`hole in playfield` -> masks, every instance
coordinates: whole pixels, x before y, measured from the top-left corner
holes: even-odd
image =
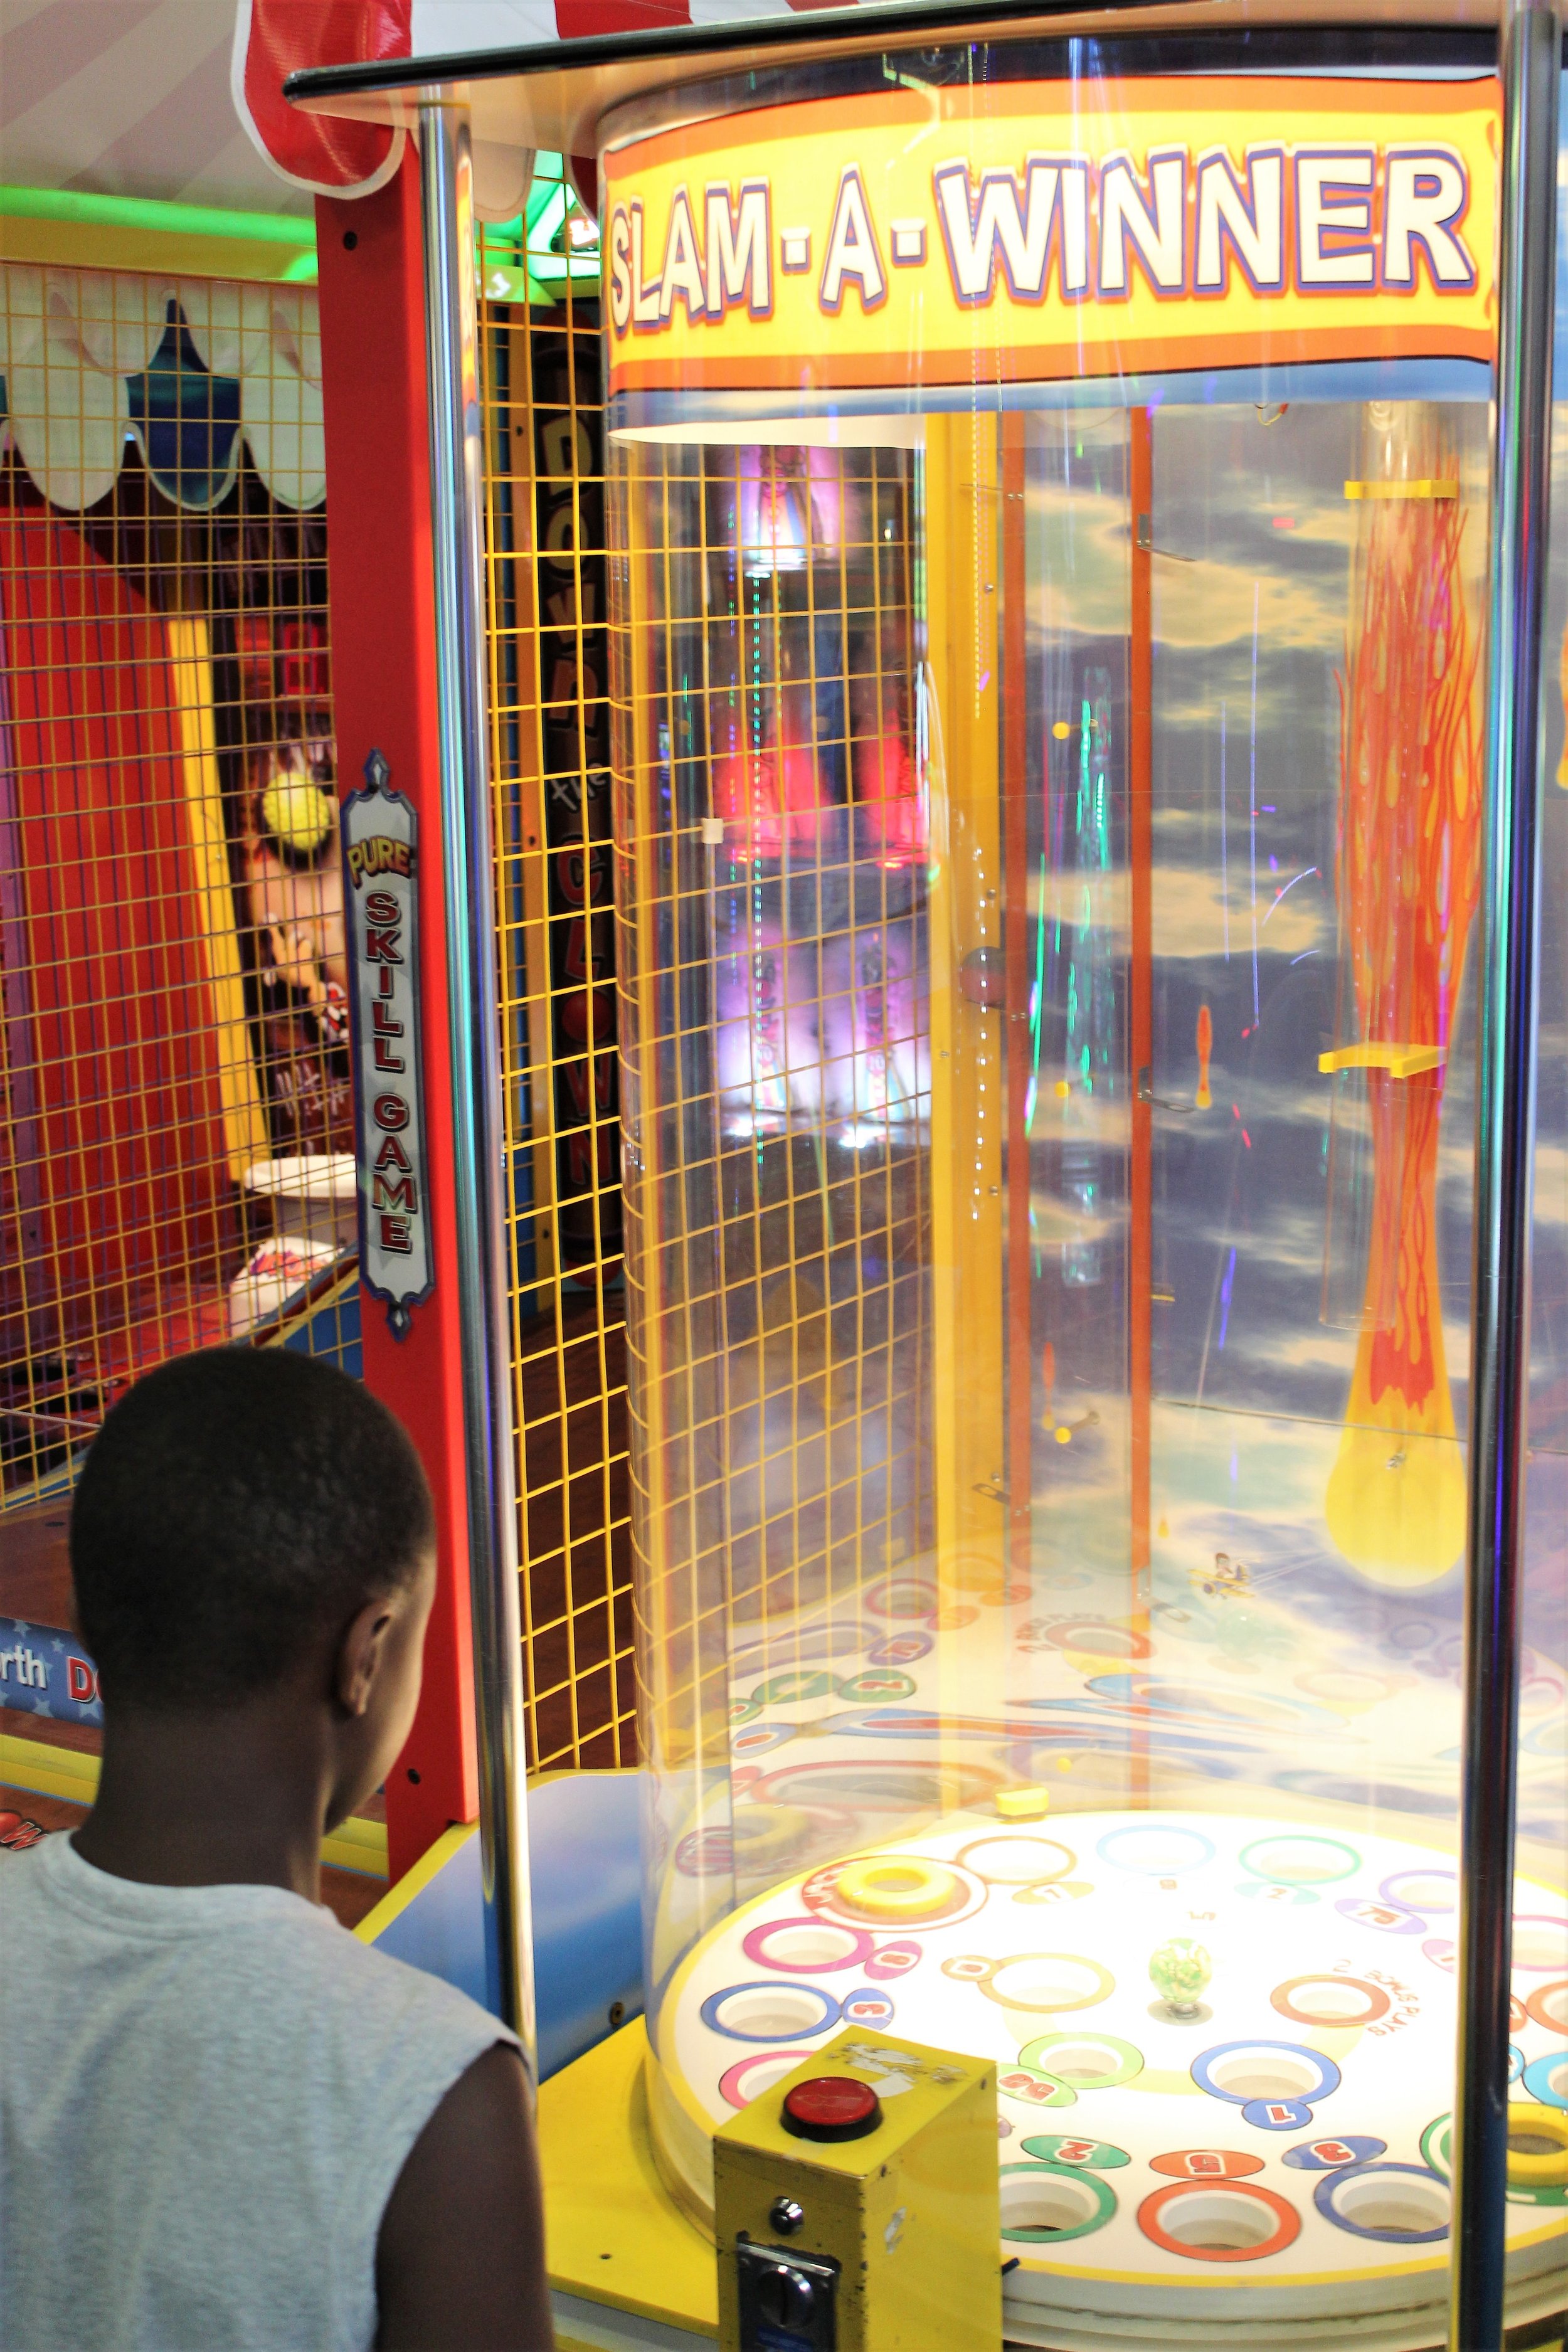
[[[1333,2206],[1341,2217],[1359,2229],[1415,2238],[1447,2226],[1451,2212],[1448,2185],[1436,2179],[1427,2179],[1412,2173],[1374,2171],[1343,2181],[1333,2193]]]
[[[832,2011],[823,2000],[805,1990],[784,1986],[735,1992],[721,2002],[715,2015],[722,2029],[759,2039],[782,2038],[811,2032],[823,2025]]]
[[[1362,2022],[1380,2013],[1377,1995],[1370,1996],[1365,1986],[1330,1977],[1300,1981],[1291,1989],[1290,2002],[1299,2011],[1306,2012],[1326,2023]]]
[[[784,1969],[826,1967],[847,1960],[858,1948],[853,1934],[828,1927],[802,1927],[773,1929],[765,1939],[768,1963]]]
[[[1120,2054],[1105,2046],[1086,2042],[1080,2044],[1055,2045],[1042,2063],[1055,2078],[1070,2083],[1090,2084],[1103,2081],[1121,2071],[1122,2063]]]
[[[1531,2156],[1554,2156],[1563,2153],[1564,2142],[1546,2134],[1524,2130],[1510,2131],[1507,2143],[1510,2154]]]
[[[1225,2190],[1194,2190],[1166,2203],[1160,2217],[1164,2232],[1183,2245],[1215,2252],[1240,2252],[1261,2243],[1277,2233],[1280,2223],[1271,2209],[1259,2202]]]
[[[1084,2183],[1065,2175],[1043,2172],[1037,2176],[1018,2173],[1005,2175],[1001,2184],[1001,2219],[1003,2230],[1026,2229],[1055,2232],[1075,2230],[1097,2216],[1100,2206],[1092,2190]]]
[[[1259,2048],[1237,2050],[1210,2063],[1210,2072],[1214,2084],[1234,2097],[1246,2100],[1289,2100],[1310,2097],[1321,2089],[1324,2074],[1307,2060],[1296,2058],[1287,2052]]]

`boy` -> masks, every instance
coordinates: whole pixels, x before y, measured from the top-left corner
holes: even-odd
[[[407,1435],[360,1383],[298,1353],[230,1349],[184,1358],[152,1373],[113,1408],[89,1453],[73,1506],[69,1548],[79,1630],[100,1669],[106,1721],[100,1794],[85,1824],[0,1863],[0,2339],[5,2352],[535,2352],[552,2344],[527,2081],[514,2039],[465,1996],[355,1940],[318,1905],[320,1839],[384,1781],[414,1719],[435,1576],[431,1498]]]

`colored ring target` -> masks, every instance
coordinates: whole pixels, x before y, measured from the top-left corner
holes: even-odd
[[[1116,2193],[1093,2172],[1061,2164],[1038,2161],[1033,2163],[1004,2165],[1000,2168],[1001,2234],[1005,2241],[1026,2244],[1055,2243],[1089,2234],[1104,2226],[1117,2211]]]
[[[1130,1824],[1109,1832],[1097,1844],[1097,1854],[1113,1866],[1137,1874],[1157,1877],[1173,1876],[1207,1864],[1215,1852],[1212,1840],[1185,1825],[1153,1822]]]
[[[1047,1952],[1014,1954],[993,1959],[977,1956],[958,1956],[942,1963],[943,1975],[970,1982],[999,2006],[1026,2014],[1048,2015],[1095,2006],[1115,1990],[1115,1979],[1099,1962],[1082,1955]]]
[[[736,2062],[721,2076],[718,2086],[721,2097],[733,2108],[742,2109],[775,2084],[803,2062],[799,2048],[755,2052]]]
[[[1077,1855],[1057,1841],[1026,1833],[986,1836],[962,1848],[956,1860],[991,1885],[1022,1886],[1044,1885],[1065,1877],[1077,1864]]]
[[[1550,2031],[1568,2032],[1568,1977],[1550,1984],[1534,1989],[1525,2000],[1526,2013],[1531,2021]]]
[[[1314,2188],[1314,2202],[1320,2214],[1332,2225],[1359,2238],[1404,2245],[1436,2243],[1448,2236],[1451,2200],[1447,2181],[1426,2166],[1376,2160],[1326,2172]]]
[[[1561,2189],[1568,2185],[1568,2116],[1562,2110],[1568,2105],[1566,2098],[1548,2105],[1537,2103],[1510,2103],[1508,2110],[1509,2150],[1506,2164],[1510,2189]]]
[[[1309,2105],[1326,2097],[1339,2086],[1342,2074],[1333,2062],[1314,2049],[1284,2042],[1258,2039],[1231,2042],[1205,2050],[1192,2063],[1190,2073],[1201,2090],[1230,2104],[1246,2106],[1263,2102]]]
[[[712,2031],[732,2040],[760,2044],[807,2041],[839,2023],[840,2004],[818,1986],[774,1979],[725,1987],[704,2000],[700,2011],[701,2021]]]
[[[742,1948],[748,1960],[785,1974],[814,1974],[837,1972],[863,1965],[874,1953],[874,1939],[869,1933],[811,1915],[767,1922],[752,1929],[743,1938]]]
[[[1026,2044],[1019,2054],[1019,2063],[1062,2082],[1075,2092],[1110,2088],[1133,2078],[1143,2071],[1144,2056],[1135,2046],[1116,2037],[1091,2032],[1058,2032],[1042,2035]]]
[[[1177,2182],[1155,2191],[1138,2209],[1137,2220],[1144,2235],[1163,2252],[1194,2261],[1231,2263],[1260,2260],[1281,2252],[1297,2239],[1302,2223],[1295,2208],[1278,2193],[1241,2180],[1228,2179],[1222,2182]]]
[[[808,1908],[849,1926],[916,1932],[927,1927],[953,1924],[979,1911],[988,1897],[984,1881],[961,1864],[897,1850],[857,1858],[817,1873],[803,1886],[802,1900]]]
[[[1437,1916],[1454,1913],[1458,1904],[1458,1883],[1455,1872],[1434,1867],[1417,1867],[1396,1872],[1381,1881],[1378,1892],[1384,1902],[1424,1915]]]
[[[1531,2061],[1523,2070],[1522,2084],[1532,2099],[1543,2105],[1568,2111],[1568,2049],[1560,2049]]]
[[[1292,1886],[1317,1886],[1343,1880],[1361,1867],[1361,1857],[1355,1850],[1337,1840],[1303,1832],[1286,1832],[1253,1841],[1239,1853],[1240,1864],[1260,1879]]]
[[[1331,2028],[1367,2026],[1386,2015],[1392,2005],[1388,1994],[1379,1987],[1359,1978],[1324,1972],[1293,1978],[1276,1987],[1269,1998],[1274,2009],[1293,2021],[1314,2027]]]

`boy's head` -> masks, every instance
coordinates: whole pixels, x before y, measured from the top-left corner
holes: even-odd
[[[412,1443],[392,1414],[359,1382],[324,1363],[288,1350],[228,1347],[179,1358],[147,1375],[110,1411],[89,1453],[72,1506],[69,1549],[79,1631],[99,1668],[109,1706],[154,1713],[211,1711],[242,1706],[303,1676],[363,1715],[342,1683],[341,1654],[353,1628],[380,1624],[382,1707],[388,1665],[398,1664],[401,1685],[394,1711],[411,1718],[430,1588],[434,1528],[430,1494]]]

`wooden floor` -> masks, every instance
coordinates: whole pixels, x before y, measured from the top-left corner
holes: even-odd
[[[19,1790],[0,1782],[0,1848],[18,1849],[37,1843],[34,1829],[47,1834],[73,1831],[87,1817],[88,1808],[53,1796]],[[384,1881],[357,1873],[323,1865],[321,1874],[321,1898],[343,1927],[353,1928],[371,1911],[386,1891]],[[32,1726],[34,1718],[18,1716],[15,1710],[0,1710],[0,1730],[14,1730],[19,1723]],[[55,1727],[68,1731],[75,1727]]]

